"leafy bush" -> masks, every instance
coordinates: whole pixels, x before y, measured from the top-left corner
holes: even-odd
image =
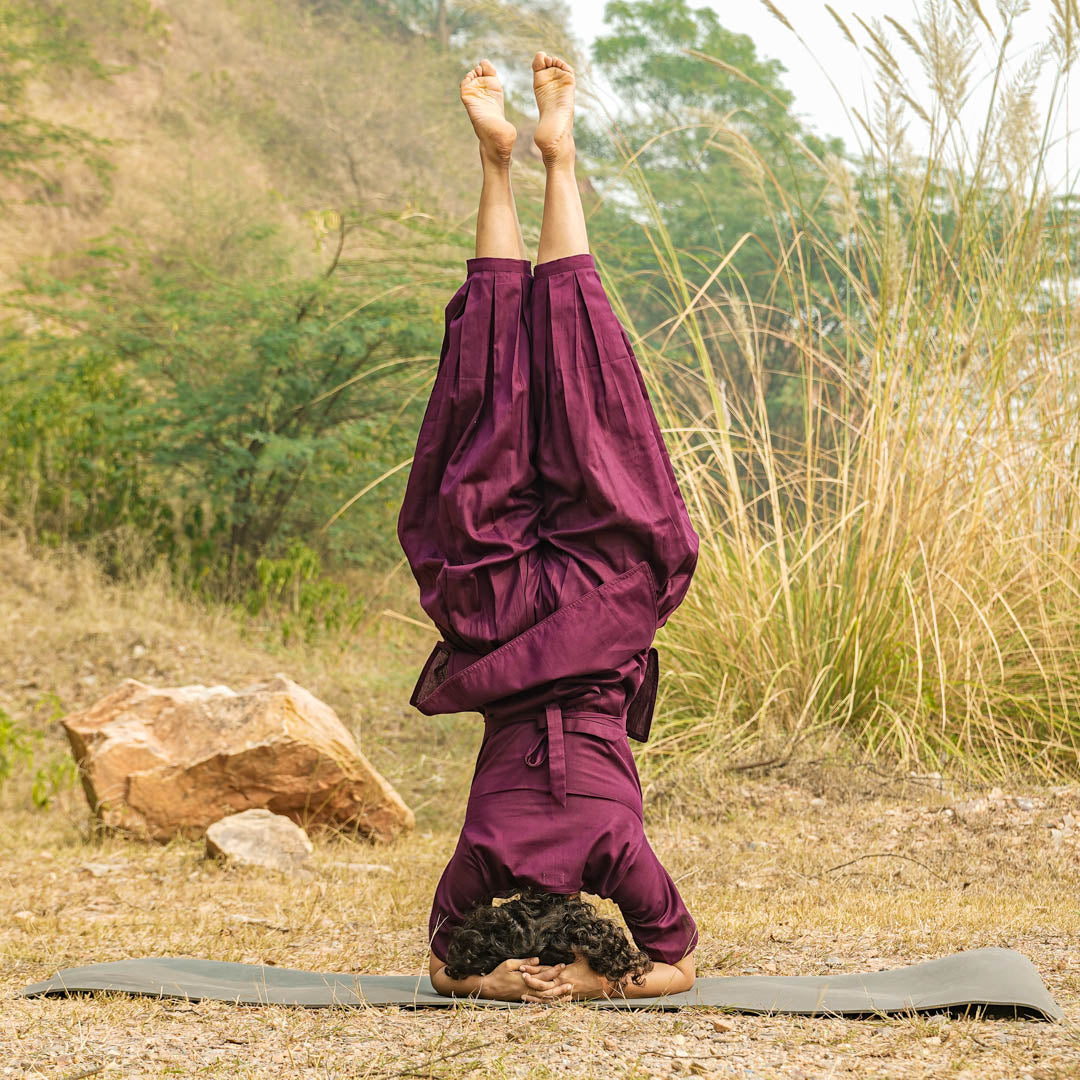
[[[20,763],[31,776],[30,798],[38,809],[46,809],[59,791],[72,786],[78,777],[77,766],[69,754],[54,752],[42,762],[43,733],[29,731],[12,719],[4,710],[0,708],[0,786],[19,773]]]
[[[274,228],[256,222],[232,238],[238,267],[259,266],[257,277],[238,272],[229,280],[186,257],[165,260],[136,237],[120,232],[87,250],[81,274],[58,277],[27,272],[17,304],[44,328],[31,338],[8,337],[0,386],[0,420],[9,436],[0,447],[0,495],[32,532],[44,538],[86,540],[132,526],[153,537],[152,552],[167,559],[190,582],[217,596],[241,599],[258,578],[257,565],[281,536],[310,543],[371,467],[356,452],[365,447],[382,473],[393,472],[387,458],[408,461],[409,432],[400,422],[418,402],[417,375],[426,380],[441,332],[435,309],[425,319],[407,269],[392,263],[346,266],[338,256],[315,281],[266,272],[276,254]]]

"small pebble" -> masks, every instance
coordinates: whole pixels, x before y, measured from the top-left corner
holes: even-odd
[[[734,1031],[736,1027],[734,1021],[724,1018],[716,1018],[712,1020],[713,1029],[717,1032],[722,1033],[728,1033]]]

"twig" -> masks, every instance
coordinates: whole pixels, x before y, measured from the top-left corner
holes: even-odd
[[[787,764],[791,758],[791,752],[788,753],[757,761],[729,766],[723,770],[728,773],[734,773],[767,768],[778,765],[782,766]]]
[[[823,872],[828,873],[846,867],[864,859],[876,857],[890,857],[902,859],[913,862],[928,871],[944,883],[948,884],[949,880],[938,873],[924,863],[910,856],[897,853],[885,852],[869,853],[857,857],[844,863],[831,867]]]
[[[82,1080],[87,1077],[94,1075],[103,1071],[103,1064],[99,1063],[81,1071],[70,1074],[62,1080]]]
[[[427,1072],[421,1073],[416,1070],[426,1067],[418,1062],[398,1071],[377,1072],[370,1075],[380,1076],[388,1080],[394,1080],[394,1078],[412,1076],[430,1076],[432,1068],[437,1064],[442,1063],[451,1058],[475,1051],[482,1050],[494,1045],[494,1040],[482,1043],[472,1044],[463,1048],[443,1054],[437,1057],[431,1058],[426,1064]]]

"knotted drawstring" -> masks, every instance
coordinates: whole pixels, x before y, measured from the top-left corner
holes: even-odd
[[[563,717],[561,707],[556,702],[545,706],[544,718],[537,718],[537,723],[543,725],[543,731],[524,757],[525,764],[530,767],[538,767],[547,759],[548,763],[550,790],[561,805],[565,806],[567,797],[566,786],[566,766]]]

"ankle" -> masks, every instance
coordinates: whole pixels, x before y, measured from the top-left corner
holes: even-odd
[[[545,147],[541,148],[541,155],[545,167],[549,172],[564,169],[573,172],[576,161],[576,145],[572,135],[567,135],[554,146]]]
[[[479,148],[482,166],[485,172],[490,170],[496,173],[508,173],[512,164],[512,150],[504,150],[494,147],[481,144]]]

